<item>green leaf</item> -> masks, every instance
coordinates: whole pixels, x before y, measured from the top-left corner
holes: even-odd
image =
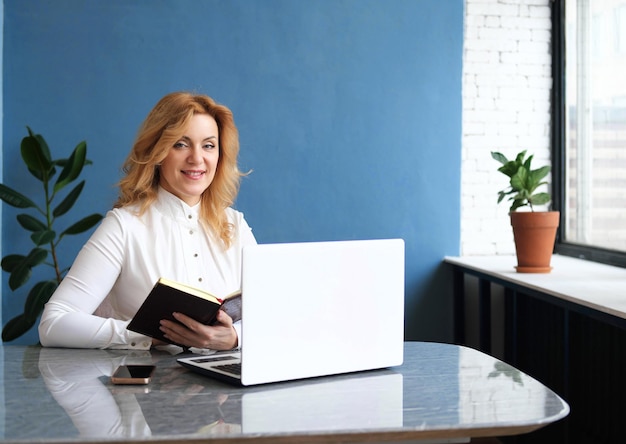
[[[76,201],[80,195],[85,184],[85,182],[83,179],[66,197],[53,211],[53,215],[55,218],[60,216],[68,212],[73,206]]]
[[[519,168],[519,164],[514,161],[509,161],[497,170],[499,171],[506,175],[506,176],[511,177],[516,174]]]
[[[75,148],[60,174],[54,187],[54,192],[56,193],[77,178],[80,174],[85,163],[86,157],[86,142],[82,140]]]
[[[35,177],[44,182],[48,181],[50,172],[53,167],[50,157],[49,150],[47,150],[47,145],[44,140],[43,143],[44,149],[41,142],[44,139],[39,135],[30,135],[23,138],[21,144],[21,154],[24,161],[29,170]]]
[[[24,308],[24,314],[27,321],[35,321],[43,311],[44,306],[48,301],[58,286],[58,282],[49,280],[39,282],[33,286],[26,300]]]
[[[32,131],[29,131],[31,135],[35,137],[39,143],[42,152],[45,158],[52,162],[49,147],[42,135],[38,134],[32,134]]]
[[[515,190],[522,190],[526,188],[528,177],[527,171],[523,168],[519,168],[516,173],[516,174],[511,177],[510,186]]]
[[[508,160],[502,153],[498,152],[491,152],[491,154],[492,158],[504,165],[509,162],[508,161]]]
[[[40,264],[44,262],[48,255],[48,251],[44,249],[40,248],[34,248],[25,259],[25,263],[31,268]]]
[[[36,246],[39,246],[53,242],[56,236],[56,232],[52,230],[44,230],[35,232],[31,235],[31,239]]]
[[[44,262],[48,254],[47,250],[39,248],[34,248],[28,255],[22,258],[21,262],[15,263],[9,277],[9,286],[13,291],[22,286],[30,279],[32,272],[32,268]]]
[[[25,333],[32,328],[36,321],[29,321],[24,314],[20,314],[7,322],[2,331],[2,338],[3,342],[11,341],[19,337]]]
[[[531,171],[531,176],[538,182],[540,181],[548,175],[551,169],[551,167],[549,166],[545,166],[538,169],[534,170]]]
[[[78,234],[85,232],[97,224],[103,217],[102,215],[98,214],[93,214],[86,217],[71,226],[64,231],[60,236]]]
[[[512,205],[510,208],[510,212],[517,210],[517,209],[526,205],[523,201],[524,200],[514,200]]]
[[[533,205],[542,205],[547,203],[550,201],[551,197],[549,193],[538,193],[529,198],[529,202]]]
[[[498,194],[498,198],[497,203],[499,203],[505,198],[506,194],[504,191],[500,191]]]
[[[25,284],[30,278],[32,273],[32,269],[24,261],[14,268],[9,277],[9,281],[8,281],[10,289],[14,291]]]
[[[2,259],[1,264],[2,270],[10,273],[19,265],[24,261],[26,257],[24,255],[12,254],[6,256]]]
[[[6,203],[14,207],[19,208],[37,208],[37,205],[35,203],[25,196],[9,187],[5,186],[4,184],[0,184],[0,198]]]
[[[22,227],[28,231],[34,232],[46,230],[47,226],[44,223],[32,216],[27,214],[21,214],[17,216],[18,222]]]

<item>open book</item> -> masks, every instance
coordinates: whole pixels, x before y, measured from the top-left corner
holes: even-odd
[[[127,327],[127,329],[167,342],[171,342],[166,339],[160,329],[160,320],[165,319],[177,322],[171,313],[180,312],[204,324],[209,325],[214,322],[219,309],[223,309],[235,322],[241,319],[241,291],[233,292],[222,299],[203,290],[196,288],[161,277],[156,283],[147,297]]]

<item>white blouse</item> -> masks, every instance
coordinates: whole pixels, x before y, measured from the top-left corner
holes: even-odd
[[[85,348],[150,349],[151,338],[125,329],[128,323],[158,279],[164,277],[206,290],[218,296],[225,296],[241,287],[241,256],[243,246],[257,243],[241,212],[227,208],[228,221],[233,224],[235,237],[229,249],[224,251],[221,245],[201,225],[198,219],[199,205],[192,207],[160,187],[157,199],[140,218],[136,213],[137,207],[131,206],[110,210],[81,250],[71,268],[45,307],[39,325],[40,342],[43,346]],[[238,322],[235,329],[240,334]]]

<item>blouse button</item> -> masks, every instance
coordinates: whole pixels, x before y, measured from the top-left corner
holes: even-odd
[[[194,258],[197,257],[198,257],[198,255],[196,252],[193,256]]]
[[[201,282],[202,282],[202,277],[198,278],[198,281]]]
[[[193,230],[189,230],[189,234],[192,235],[194,233]]]
[[[188,215],[188,219],[192,219],[193,216],[192,215]]]

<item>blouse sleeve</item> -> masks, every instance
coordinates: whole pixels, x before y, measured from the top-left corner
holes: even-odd
[[[100,317],[93,314],[107,296],[120,273],[124,250],[124,232],[121,220],[115,211],[110,211],[88,241],[80,251],[70,270],[46,305],[39,326],[40,341],[44,346],[57,347],[88,348],[124,348],[149,349],[151,345],[151,338],[126,330],[128,321]]]

